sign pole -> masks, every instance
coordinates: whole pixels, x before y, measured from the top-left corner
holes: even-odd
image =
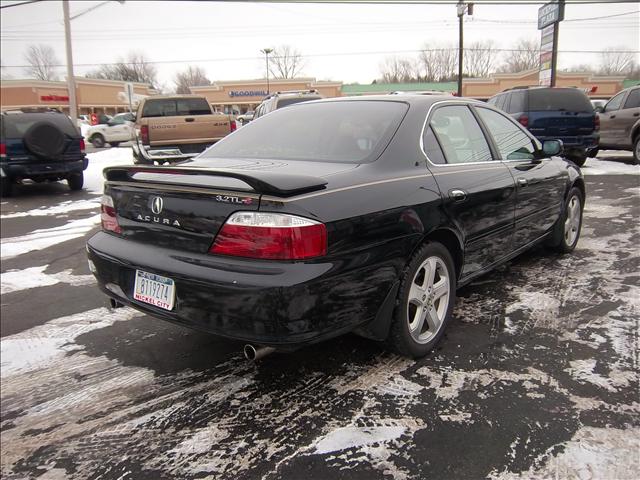
[[[552,53],[551,64],[551,70],[550,87],[556,87],[557,67],[558,49],[559,34],[559,30],[560,22],[559,21],[554,24],[553,39]],[[560,4],[560,8],[564,10],[564,0],[561,0]]]
[[[72,50],[70,24],[69,11],[69,4],[68,0],[63,0],[62,4],[63,8],[65,35],[65,40],[67,63],[67,83],[69,102],[69,115],[71,118],[73,124],[77,129],[77,113],[76,90],[73,66]]]

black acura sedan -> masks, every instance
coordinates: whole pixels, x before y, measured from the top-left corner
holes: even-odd
[[[196,158],[174,166],[114,167],[105,169],[105,189],[102,201],[102,230],[88,241],[89,266],[114,306],[126,305],[165,320],[269,349],[290,350],[352,331],[375,340],[385,340],[398,351],[413,358],[425,355],[441,338],[451,319],[457,288],[541,242],[562,252],[572,252],[579,239],[586,188],[579,168],[560,158],[562,143],[551,139],[542,144],[507,115],[481,102],[441,96],[398,96],[329,99],[304,103],[270,113],[223,139]]]

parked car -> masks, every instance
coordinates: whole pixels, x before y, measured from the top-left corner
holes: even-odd
[[[80,190],[83,185],[83,172],[87,167],[84,140],[71,120],[63,113],[47,111],[38,112],[28,111],[13,111],[0,114],[0,169],[1,185],[0,189],[2,196],[11,196],[14,184],[28,178],[36,182],[66,180],[71,190]]]
[[[236,129],[235,119],[231,115],[214,112],[205,97],[193,95],[173,95],[169,96],[152,96],[141,100],[137,111],[135,123],[135,140],[133,146],[134,163],[142,164],[167,163],[185,160],[195,156]]]
[[[238,122],[242,125],[246,124],[244,123],[249,123],[254,117],[254,110],[250,110],[242,114],[237,115],[236,120]]]
[[[310,90],[300,90],[276,92],[265,98],[256,109],[254,115],[253,119],[256,119],[273,111],[281,108],[306,101],[322,99],[323,97],[314,89]]]
[[[131,141],[135,135],[135,130],[134,126],[135,116],[133,113],[121,113],[114,116],[105,124],[100,124],[89,127],[85,133],[85,137],[95,148],[102,148],[108,143],[111,147],[116,147],[121,143]]]
[[[299,104],[268,114],[214,145],[198,157],[172,167],[112,167],[105,169],[106,184],[102,203],[102,230],[88,241],[88,261],[101,289],[118,306],[125,304],[156,317],[218,335],[248,342],[247,356],[259,355],[261,345],[286,350],[353,331],[369,338],[388,341],[399,352],[416,358],[425,355],[442,337],[452,314],[457,289],[542,241],[562,252],[572,252],[578,241],[586,192],[579,167],[557,156],[562,143],[554,139],[541,142],[501,111],[476,100],[406,95],[330,99]]]
[[[590,101],[595,111],[600,107],[602,107],[606,104],[607,100],[599,99],[590,99]]]
[[[549,139],[560,139],[564,146],[564,155],[579,166],[584,165],[589,152],[597,148],[599,136],[599,120],[586,94],[577,88],[518,87],[495,95],[488,100],[489,104],[494,105],[511,115],[541,141]]]
[[[434,90],[423,90],[421,91],[395,91],[388,93],[391,95],[453,95],[450,93]]]
[[[601,128],[599,150],[632,150],[634,163],[640,164],[640,85],[623,90],[608,101],[605,106],[597,109],[599,113]]]

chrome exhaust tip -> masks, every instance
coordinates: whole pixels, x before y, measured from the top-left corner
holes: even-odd
[[[109,304],[112,309],[115,309],[124,307],[124,305],[116,300],[112,298],[109,299]]]
[[[271,347],[261,346],[256,347],[250,344],[246,344],[243,349],[245,358],[250,361],[256,361],[261,359],[267,356],[275,351],[275,348]]]

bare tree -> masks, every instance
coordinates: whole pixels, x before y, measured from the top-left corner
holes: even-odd
[[[634,71],[635,65],[635,56],[633,52],[624,52],[624,47],[615,47],[613,48],[605,48],[600,54],[600,68],[598,73],[605,75],[627,75]]]
[[[380,71],[382,75],[382,81],[385,83],[406,83],[418,81],[418,74],[414,60],[407,58],[402,58],[395,56],[391,56],[385,58],[385,59],[380,66]]]
[[[287,79],[295,78],[301,71],[304,66],[304,61],[301,53],[296,49],[288,45],[283,45],[278,47],[274,48],[269,59],[269,71],[274,78]]]
[[[175,75],[174,82],[176,86],[176,93],[183,94],[188,94],[192,92],[189,87],[196,86],[204,86],[212,84],[208,78],[207,79],[206,72],[200,66],[188,66],[186,70],[182,72],[179,72]]]
[[[27,75],[36,79],[49,81],[53,80],[57,80],[56,66],[60,63],[55,54],[53,48],[45,44],[40,44],[36,45],[29,45],[25,54],[24,57],[28,65],[24,70]]]
[[[155,86],[157,82],[157,70],[155,66],[148,61],[143,53],[139,52],[130,52],[125,60],[121,59],[116,63],[101,66],[97,71],[89,72],[86,76],[89,78],[93,78],[145,83]]]
[[[464,48],[464,59],[463,61],[465,74],[471,77],[486,77],[493,71],[497,58],[498,51],[495,44],[491,39],[484,41],[472,42],[469,46]]]
[[[540,50],[538,41],[531,39],[522,38],[505,54],[499,71],[506,73],[515,73],[538,68],[540,64]]]
[[[458,52],[457,47],[452,44],[448,44],[426,43],[419,55],[419,60],[422,71],[421,79],[425,81],[450,81],[457,78]]]

